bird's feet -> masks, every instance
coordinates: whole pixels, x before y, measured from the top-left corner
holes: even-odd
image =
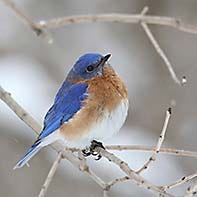
[[[95,160],[99,160],[103,157],[96,151],[94,150],[98,147],[105,149],[105,148],[101,142],[98,142],[95,140],[94,139],[91,143],[90,147],[87,148],[82,150],[82,155],[83,153],[84,157],[86,157],[91,155],[96,156]]]

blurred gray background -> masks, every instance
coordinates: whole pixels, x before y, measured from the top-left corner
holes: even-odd
[[[172,64],[179,77],[186,75],[189,83],[184,87],[177,86],[171,78],[165,65],[156,52],[140,26],[135,24],[100,23],[80,24],[72,25],[51,31],[54,39],[54,44],[50,45],[35,36],[29,28],[21,23],[9,9],[0,2],[0,85],[10,92],[16,100],[42,124],[43,118],[53,101],[54,96],[70,68],[79,56],[87,52],[112,53],[111,63],[128,86],[130,103],[130,109],[128,118],[120,133],[109,140],[106,144],[155,145],[161,130],[166,110],[172,102],[176,103],[164,143],[164,147],[169,147],[197,151],[196,144],[197,109],[196,105],[197,97],[196,87],[197,83],[197,68],[196,64],[197,54],[197,35],[187,34],[168,27],[154,26],[150,27]],[[43,150],[30,162],[31,166],[14,171],[12,169],[15,164],[37,137],[33,131],[22,122],[4,103],[0,102],[0,191],[2,197],[35,197],[38,193],[56,156],[55,152],[48,147]],[[74,0],[27,0],[15,0],[22,10],[37,21],[66,15],[104,13],[140,13],[144,6],[149,6],[150,14],[177,17],[186,22],[197,25],[197,1],[193,0],[125,0],[121,1],[115,0],[97,0],[93,1],[89,0],[80,1]],[[88,177],[75,168],[67,161],[63,161],[58,170],[47,193],[47,197],[57,196],[62,197],[98,197],[102,196],[102,190]],[[192,158],[168,156],[161,154],[148,170],[144,172],[143,176],[158,185],[167,184],[185,175],[193,174],[196,170],[197,160]],[[110,196],[116,197],[155,196],[155,194],[138,187],[132,182],[128,182],[117,185],[111,189]],[[113,166],[104,159],[99,162],[88,159],[90,165],[105,181],[122,175],[117,167]],[[133,169],[138,169],[146,160],[150,154],[134,151],[115,153],[127,161]],[[177,196],[182,196],[187,186],[181,186],[171,191]]]

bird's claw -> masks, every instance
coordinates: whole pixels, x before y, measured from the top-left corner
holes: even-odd
[[[91,155],[90,151],[86,148],[87,149],[83,149],[82,152],[83,156],[86,157],[90,156]]]
[[[93,140],[91,143],[90,147],[82,150],[82,153],[84,156],[85,157],[92,155],[98,157],[96,158],[94,159],[96,160],[100,160],[102,157],[99,153],[94,150],[98,147],[105,149],[105,148],[101,142],[97,142],[96,140]]]

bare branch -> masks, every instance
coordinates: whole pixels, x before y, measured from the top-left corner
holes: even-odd
[[[137,24],[143,22],[149,24],[159,25],[171,27],[184,32],[195,34],[197,34],[197,26],[192,25],[184,23],[182,20],[170,17],[156,16],[148,16],[150,15],[143,16],[140,14],[136,14],[130,15],[132,14],[122,14],[110,13],[108,14],[97,14],[93,15],[93,14],[84,15],[80,15],[68,16],[56,18],[49,20],[44,21],[42,20],[39,24],[46,28],[53,29],[59,28],[68,25],[82,23],[102,22],[106,22],[127,23],[133,23]]]
[[[194,181],[190,187],[189,186],[185,194],[185,197],[192,197],[196,195],[197,193],[197,181]]]
[[[105,189],[106,187],[106,186],[105,182],[92,171],[91,170],[89,166],[88,166],[84,157],[81,153],[81,150],[79,150],[78,153],[79,165],[79,169],[86,174],[87,174],[99,185],[100,185],[101,188]]]
[[[144,178],[135,172],[129,167],[127,163],[117,157],[113,154],[99,147],[97,147],[96,152],[99,152],[102,156],[106,158],[111,162],[117,165],[131,180],[135,181],[138,185],[143,187],[147,189],[158,193],[164,195],[162,196],[170,197],[174,196],[168,193],[167,193],[161,189],[157,186],[144,179]]]
[[[170,62],[164,52],[161,48],[158,43],[148,26],[145,22],[141,22],[141,25],[150,41],[151,41],[152,44],[159,55],[163,60],[166,65],[168,70],[171,75],[171,76],[175,83],[179,84],[177,85],[182,85],[186,83],[186,78],[184,77],[183,76],[182,81],[179,80]],[[142,16],[145,15],[148,10],[148,7],[145,7],[142,12],[141,14]]]
[[[167,128],[171,115],[171,108],[170,108],[166,111],[166,115],[163,127],[157,143],[155,150],[152,155],[149,159],[143,166],[143,167],[138,170],[137,173],[141,173],[143,170],[147,169],[150,164],[157,159],[156,158],[157,155],[160,151],[161,146],[165,138],[165,135]]]
[[[77,23],[94,22],[110,22],[133,23],[140,23],[157,52],[165,63],[170,73],[172,78],[177,84],[182,85],[186,83],[187,81],[185,76],[183,76],[181,82],[178,78],[170,62],[158,43],[147,25],[148,24],[153,24],[170,26],[175,28],[181,31],[184,31],[190,33],[197,33],[197,27],[192,25],[184,24],[181,20],[173,18],[168,17],[152,16],[144,16],[147,11],[148,11],[148,7],[145,7],[141,14],[139,15],[112,14],[85,15],[73,16],[58,18],[47,21],[42,20],[38,23],[33,22],[33,20],[28,17],[16,6],[12,0],[3,0],[6,6],[10,8],[23,23],[27,25],[39,36],[45,39],[48,43],[52,43],[53,41],[51,37],[47,31],[46,33],[46,28],[55,28],[60,27],[66,25]]]
[[[29,17],[22,12],[16,5],[12,0],[2,0],[7,7],[10,8],[21,21],[22,22],[26,25],[38,36],[42,38],[50,44],[53,42],[52,38],[46,30],[46,29],[43,28],[40,24],[36,23]]]
[[[131,179],[127,176],[123,176],[125,177],[117,178],[111,181],[106,184],[107,185],[107,189],[108,187],[109,189],[113,186],[118,183],[124,182],[129,180]]]
[[[132,145],[112,145],[104,147],[109,150],[126,151],[136,150],[140,151],[144,151],[151,152],[155,150],[155,147],[144,146]],[[196,158],[197,156],[197,152],[192,151],[188,151],[176,149],[166,148],[160,148],[160,153],[168,154],[170,155],[181,156],[192,157]]]
[[[165,191],[172,188],[176,187],[189,181],[196,177],[197,177],[197,173],[194,173],[194,174],[187,176],[185,176],[178,180],[168,185],[164,186],[161,187],[161,189]]]
[[[14,111],[17,116],[23,121],[31,128],[37,133],[35,134],[39,134],[40,130],[41,132],[41,127],[33,117],[32,118],[28,112],[27,112],[14,100],[9,92],[6,92],[0,85],[0,99],[6,103],[12,110],[13,111]]]
[[[149,7],[147,6],[145,6],[141,12],[141,14],[140,12],[141,16],[143,16],[149,11]],[[143,22],[142,21],[142,23],[143,23]]]
[[[51,168],[45,181],[38,196],[39,197],[45,197],[46,193],[51,182],[53,178],[59,164],[62,158],[62,153],[61,151],[58,155],[58,156],[54,162]]]
[[[109,191],[107,190],[103,190],[103,197],[109,197]]]

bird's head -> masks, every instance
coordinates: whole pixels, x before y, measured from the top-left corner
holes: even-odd
[[[79,58],[71,70],[68,75],[68,79],[75,80],[83,80],[90,79],[94,78],[103,74],[104,67],[108,59],[110,58],[111,54],[108,54],[104,56],[100,55],[102,54],[92,53],[87,53]]]

